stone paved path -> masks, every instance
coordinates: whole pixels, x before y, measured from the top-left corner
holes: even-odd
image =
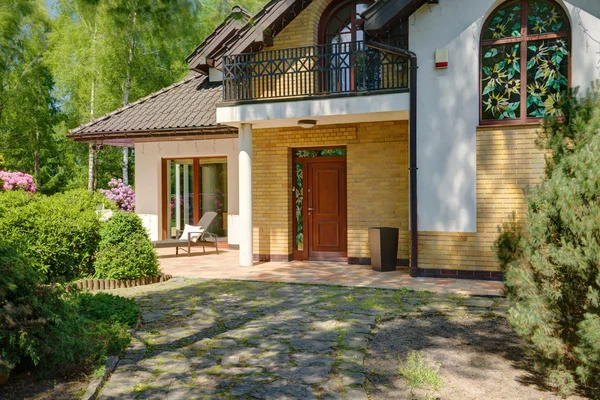
[[[505,306],[503,298],[474,298],[409,291],[327,286],[282,284],[262,282],[217,281],[174,277],[170,282],[137,288],[115,290],[110,293],[135,297],[142,310],[143,324],[124,357],[100,394],[101,399],[276,399],[366,399],[364,360],[371,330],[380,319],[404,315],[451,313],[457,315],[474,316],[504,314]]]

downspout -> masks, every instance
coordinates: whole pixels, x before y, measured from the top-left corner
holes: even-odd
[[[410,71],[409,86],[410,107],[409,116],[409,153],[410,165],[409,169],[410,173],[410,219],[411,243],[410,277],[419,277],[418,264],[418,220],[417,185],[417,72],[418,66],[417,59],[417,55],[413,52],[394,46],[365,39],[364,44],[368,47],[387,52],[409,59],[409,67]]]

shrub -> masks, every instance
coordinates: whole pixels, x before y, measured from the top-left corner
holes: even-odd
[[[126,330],[135,324],[139,311],[132,300],[103,293],[94,295],[76,290],[72,288],[68,291],[60,285],[39,285],[38,273],[27,266],[12,248],[0,247],[0,373],[8,371],[16,364],[43,372],[49,371],[62,375],[88,371],[104,362],[108,355],[116,354],[124,350],[131,339]]]
[[[527,200],[527,210],[524,229],[517,243],[501,239],[497,244],[499,257],[506,261],[506,285],[512,306],[509,312],[509,321],[519,335],[527,340],[537,355],[537,365],[547,376],[552,384],[566,394],[575,389],[577,383],[588,387],[600,397],[600,165],[597,158],[600,153],[600,97],[595,94],[581,101],[570,98],[564,109],[565,121],[549,120],[538,142],[541,148],[548,151],[546,180],[531,192]]]
[[[135,211],[135,193],[132,187],[123,183],[122,179],[114,179],[114,178],[109,181],[108,185],[110,189],[100,189],[100,192],[106,196],[110,200],[114,202],[120,210],[125,211]]]
[[[436,390],[440,389],[443,385],[443,381],[438,374],[441,364],[436,362],[425,356],[423,352],[415,351],[411,351],[407,354],[406,362],[400,364],[397,371],[406,379],[411,389],[422,388],[428,388]]]
[[[6,163],[4,157],[0,155],[0,171],[4,171],[6,167]]]
[[[101,239],[96,260],[94,264],[96,278],[105,279],[133,279],[143,276],[156,276],[158,272],[158,262],[156,253],[150,241],[140,218],[135,213],[118,212],[108,221],[103,223],[101,234]]]
[[[32,197],[24,193],[0,192],[0,231],[5,242],[13,247],[26,258],[29,265],[41,272],[43,281],[48,282],[69,281],[92,272],[93,257],[100,241],[100,225],[99,218],[95,211],[97,204],[110,204],[102,195],[82,190],[77,190],[49,196],[36,195]]]
[[[28,174],[21,172],[12,172],[0,170],[0,179],[3,183],[2,189],[5,191],[14,190],[22,190],[30,192],[36,192],[36,186],[32,176]]]

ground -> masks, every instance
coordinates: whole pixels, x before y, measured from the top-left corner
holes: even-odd
[[[473,297],[412,291],[406,289],[392,290],[331,286],[207,280],[184,278],[175,278],[165,283],[113,292],[137,298],[144,322],[127,352],[101,393],[100,399],[188,399],[192,398],[257,399],[370,399],[385,398],[498,399],[515,398],[548,399],[554,397],[549,391],[537,385],[535,377],[521,365],[521,344],[504,321],[506,306],[504,298]],[[398,363],[409,350],[423,350],[429,357],[441,363],[440,375],[445,383],[439,391],[418,389],[411,392],[397,371]]]

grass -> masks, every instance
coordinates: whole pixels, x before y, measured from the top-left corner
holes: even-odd
[[[411,389],[422,388],[428,388],[436,390],[440,389],[443,385],[443,381],[438,374],[441,364],[436,362],[425,356],[424,352],[416,351],[410,351],[408,354],[404,363],[401,362],[398,368],[398,372],[406,379]]]

